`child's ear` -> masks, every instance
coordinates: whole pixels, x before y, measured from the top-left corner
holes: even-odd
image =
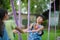
[[[7,15],[8,14],[5,14],[5,18]]]
[[[5,14],[4,18],[8,19],[9,18],[8,14]]]
[[[4,18],[6,18],[6,14],[5,13]]]

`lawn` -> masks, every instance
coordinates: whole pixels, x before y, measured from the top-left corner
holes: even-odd
[[[48,40],[48,31],[46,30],[45,29],[44,34],[42,37],[42,40]],[[55,35],[54,30],[51,30],[50,33],[50,40],[55,40]],[[22,34],[22,40],[27,40],[27,34],[25,33],[26,34]],[[59,35],[60,37],[60,30],[57,30],[56,35],[56,39]],[[15,40],[19,40],[18,39],[17,33],[15,39]]]

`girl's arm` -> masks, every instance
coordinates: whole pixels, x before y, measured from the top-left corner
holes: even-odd
[[[15,29],[22,33],[24,33],[24,32],[20,27],[16,27]]]
[[[30,30],[32,28],[33,24],[34,23],[32,23],[29,28],[25,29],[20,29],[22,28],[16,27],[15,29],[22,33],[25,33],[29,31],[27,30]]]
[[[25,33],[29,31],[29,29],[30,31],[33,25],[33,23],[32,23],[29,28],[25,29],[22,30],[25,32]]]
[[[33,23],[29,25],[31,26],[27,29],[30,30],[31,30],[33,25],[35,25]]]
[[[38,32],[44,30],[44,26],[41,26],[43,27],[36,29],[38,30],[32,30],[32,32]]]
[[[42,28],[37,29],[37,32],[44,30],[44,26],[40,27]]]

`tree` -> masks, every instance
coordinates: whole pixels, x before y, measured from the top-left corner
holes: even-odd
[[[10,4],[10,0],[0,0],[0,8],[8,9],[8,11],[12,11],[11,5]],[[17,8],[17,0],[14,0],[15,9],[17,10],[18,6]]]
[[[30,9],[31,7],[30,11],[31,9],[31,14],[39,14],[44,12],[44,9],[45,11],[48,7],[47,4],[49,4],[49,0],[31,0],[31,1],[30,5],[31,3],[30,7],[31,5]],[[26,4],[28,4],[28,0],[21,0],[26,6],[25,7],[29,6]]]
[[[59,17],[58,26],[60,29],[60,12],[59,12]],[[60,11],[60,4],[59,6],[59,11]]]
[[[0,0],[0,7],[7,9],[11,8],[10,7],[10,1],[8,0]]]

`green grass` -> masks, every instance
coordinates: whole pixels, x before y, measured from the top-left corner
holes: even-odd
[[[54,30],[51,30],[50,33],[50,38],[49,36],[50,40],[55,40],[55,34]],[[48,31],[46,29],[43,36],[42,35],[42,40],[48,40]],[[56,39],[60,34],[60,30],[57,30],[56,35]]]
[[[48,40],[48,31],[46,29],[44,32],[44,35],[42,36],[42,40]],[[50,33],[50,40],[55,40],[55,35],[54,30],[51,30]],[[26,34],[22,34],[22,40],[27,40],[27,34],[25,33]],[[60,37],[60,30],[57,30],[56,37],[56,39],[59,35]],[[18,40],[18,36],[16,34],[15,40]]]

